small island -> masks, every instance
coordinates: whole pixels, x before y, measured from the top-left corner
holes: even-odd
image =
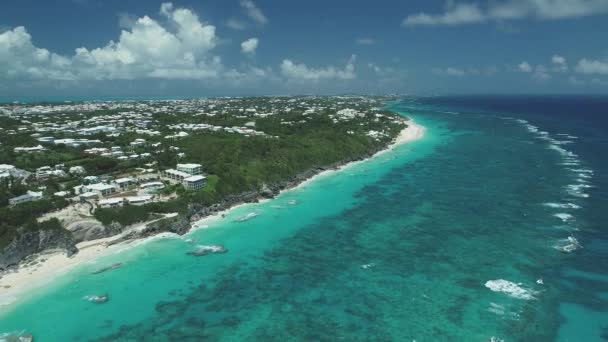
[[[164,232],[183,234],[199,219],[239,204],[276,196],[281,190],[288,189],[325,170],[333,169],[350,162],[364,159],[389,146],[408,125],[407,118],[385,109],[386,97],[341,96],[331,97],[305,97],[212,98],[199,100],[10,104],[0,105],[0,270],[40,262],[32,256],[46,250],[63,250],[70,256],[100,240],[105,246]]]

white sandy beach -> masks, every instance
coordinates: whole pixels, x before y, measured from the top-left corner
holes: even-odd
[[[62,252],[50,252],[39,255],[36,259],[39,263],[29,266],[22,266],[12,273],[3,274],[0,280],[0,314],[21,298],[27,292],[45,285],[62,275],[74,269],[78,266],[88,263],[94,263],[98,258],[116,253],[126,248],[141,244],[156,238],[176,237],[175,234],[165,233],[146,239],[122,243],[107,247],[105,243],[116,238],[112,237],[84,242],[77,245],[79,252],[69,258]],[[402,131],[391,145],[367,159],[346,164],[335,170],[327,170],[314,176],[295,187],[283,191],[293,191],[305,186],[318,179],[338,172],[386,153],[405,143],[419,139],[423,137],[425,129],[410,120],[407,127]],[[249,205],[249,203],[244,203],[218,213],[208,216],[193,224],[193,228],[203,228],[212,222],[220,220],[231,211],[243,205]]]

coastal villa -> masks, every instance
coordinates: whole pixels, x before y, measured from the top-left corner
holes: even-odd
[[[202,174],[202,165],[198,164],[190,163],[186,164],[177,164],[176,169],[179,171],[184,172],[191,175],[198,175]]]
[[[190,190],[194,191],[202,189],[206,182],[206,177],[201,175],[196,175],[184,179],[182,182],[183,186],[188,190]]]
[[[0,179],[5,178],[13,177],[16,178],[22,178],[24,179],[29,177],[31,173],[27,171],[19,169],[12,165],[4,164],[0,164]]]
[[[110,195],[116,192],[117,190],[116,186],[108,184],[102,183],[98,183],[94,184],[84,185],[79,185],[74,188],[76,194],[85,199],[97,197],[105,197]]]
[[[114,183],[122,190],[126,189],[130,186],[135,184],[136,180],[132,178],[124,177],[126,178],[120,178],[115,180]]]
[[[188,190],[199,190],[205,185],[206,181],[206,177],[202,175],[202,165],[198,164],[189,163],[187,164],[177,164],[176,169],[169,169],[162,172],[161,175],[163,178],[182,183],[183,186]]]
[[[148,195],[144,195],[142,196],[134,196],[122,197],[103,199],[99,200],[98,206],[102,208],[114,208],[124,206],[125,204],[134,205],[143,205],[150,202],[154,196]]]
[[[27,191],[27,193],[20,196],[19,196],[9,199],[9,205],[12,206],[23,203],[28,202],[39,200],[43,198],[43,196],[42,192]]]
[[[25,152],[28,153],[40,152],[45,150],[45,148],[41,145],[36,145],[38,146],[30,147],[15,147],[14,150],[15,153]]]

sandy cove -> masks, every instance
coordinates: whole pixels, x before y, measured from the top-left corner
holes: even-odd
[[[159,238],[176,238],[177,234],[163,233],[153,237],[106,246],[107,242],[114,240],[118,236],[83,242],[77,245],[79,252],[69,258],[62,252],[55,252],[51,251],[38,255],[34,260],[38,262],[34,265],[21,266],[16,270],[1,275],[0,282],[0,313],[7,311],[16,304],[23,295],[30,291],[41,287],[58,277],[74,269],[78,266],[89,263],[94,263],[101,257],[117,253],[125,249]],[[389,146],[366,159],[349,163],[335,169],[324,171],[300,183],[295,187],[281,191],[281,193],[296,190],[307,185],[320,178],[336,173],[384,154],[403,144],[419,139],[424,136],[425,128],[409,120],[408,125]],[[192,230],[199,228],[204,228],[210,223],[221,220],[232,210],[251,203],[243,203],[204,218],[193,224]]]

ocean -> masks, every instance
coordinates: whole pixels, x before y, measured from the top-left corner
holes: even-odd
[[[240,206],[222,218],[181,237],[155,239],[80,267],[37,291],[12,310],[0,314],[0,332],[28,331],[39,341],[486,341],[493,337],[508,341],[608,341],[608,98],[591,97],[470,97],[410,98],[389,105],[427,128],[424,138],[337,173],[323,176],[299,189],[286,192],[270,202]],[[223,244],[229,253],[196,257],[185,254],[197,245]],[[111,300],[104,304],[90,303],[84,296],[107,294]],[[124,266],[98,275],[90,272],[118,261]],[[251,212],[259,215],[242,223],[236,220]]]

